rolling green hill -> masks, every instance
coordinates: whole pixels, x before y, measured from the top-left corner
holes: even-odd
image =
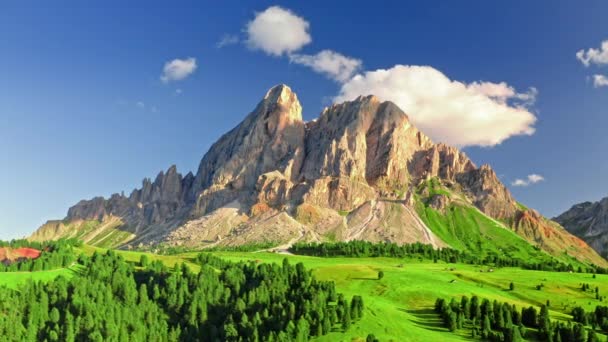
[[[446,298],[476,295],[488,299],[508,302],[522,307],[543,305],[550,301],[551,318],[566,321],[572,318],[568,315],[574,307],[580,306],[589,311],[605,303],[595,299],[594,291],[581,291],[581,283],[587,283],[593,289],[597,287],[600,294],[608,294],[608,275],[601,275],[531,271],[514,268],[501,268],[490,271],[490,267],[427,261],[422,261],[416,258],[352,258],[346,257],[324,258],[264,252],[224,252],[218,251],[211,254],[230,261],[250,261],[258,263],[280,263],[287,257],[291,263],[302,262],[320,280],[334,281],[338,290],[346,296],[362,295],[366,307],[363,318],[346,333],[336,331],[314,340],[323,341],[362,341],[371,332],[381,341],[459,341],[470,340],[470,330],[464,329],[455,334],[449,332],[442,326],[439,318],[432,310],[436,297]],[[159,260],[170,266],[184,262],[196,273],[199,269],[194,260],[198,252],[191,252],[172,255],[162,255],[132,251],[115,251],[129,262],[138,263],[143,254],[151,260]],[[1,283],[17,290],[20,283],[29,279],[47,281],[59,275],[70,276],[77,274],[78,266],[67,269],[43,272],[2,274]],[[97,252],[104,252],[104,249],[85,245],[77,251],[89,255]],[[378,271],[384,271],[384,277],[378,281]],[[509,291],[510,281],[514,283],[515,290]],[[522,249],[519,253],[533,253]],[[536,289],[542,283],[541,290]]]

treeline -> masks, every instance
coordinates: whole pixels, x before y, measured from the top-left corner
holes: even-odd
[[[419,243],[399,245],[394,243],[383,242],[377,243],[356,240],[345,242],[319,243],[309,243],[299,242],[290,247],[290,252],[295,254],[325,257],[389,257],[402,258],[409,257],[451,263],[460,263],[480,265],[489,265],[497,267],[518,267],[526,269],[547,271],[596,273],[605,274],[608,270],[594,266],[586,268],[580,267],[576,268],[570,264],[566,264],[548,256],[540,262],[531,261],[504,255],[488,255],[482,258],[471,253],[450,248],[441,248],[435,249],[432,245]]]
[[[223,252],[221,251],[230,252],[250,252],[263,250],[270,249],[279,245],[279,242],[263,242],[261,243],[253,243],[240,245],[230,246],[216,246],[205,249],[205,252],[218,252],[216,251]]]
[[[119,254],[109,251],[105,254],[95,253],[92,257],[80,256],[83,266],[83,273],[70,279],[60,277],[47,283],[28,283],[16,292],[3,287],[0,292],[0,339],[11,341],[207,341],[305,341],[314,336],[324,335],[334,330],[345,331],[364,314],[363,298],[357,295],[349,299],[336,292],[334,282],[318,281],[301,263],[293,265],[286,260],[281,264],[231,263],[207,254],[201,254],[195,260],[201,267],[200,273],[194,273],[183,263],[170,269],[159,261],[150,262],[143,256],[141,262],[146,267],[137,270],[134,264],[128,263]]]
[[[135,251],[150,252],[161,255],[173,255],[194,252],[249,252],[270,249],[280,244],[279,242],[262,242],[260,243],[252,243],[240,245],[228,246],[217,246],[205,248],[195,248],[183,246],[172,246],[162,243],[144,248],[136,248]]]
[[[449,302],[442,298],[437,299],[435,305],[435,312],[441,316],[445,327],[454,332],[460,329],[467,328],[471,330],[471,337],[494,342],[510,342],[523,341],[530,338],[540,341],[583,342],[599,342],[596,332],[592,330],[588,331],[583,324],[557,322],[551,321],[547,306],[543,305],[538,312],[535,307],[522,308],[520,312],[516,306],[505,302],[491,301],[474,296],[470,299],[464,295],[459,302],[454,298]]]
[[[31,248],[42,252],[38,258],[32,259],[22,258],[14,262],[5,261],[5,263],[0,263],[0,272],[30,272],[56,269],[70,266],[76,261],[77,257],[72,248],[83,244],[79,241],[74,239],[61,239],[56,241],[36,242],[32,242],[25,240],[14,240],[9,242],[1,241],[0,246],[13,249],[22,248]]]
[[[37,241],[31,241],[24,239],[16,239],[8,241],[0,240],[0,247],[7,247],[15,249],[18,248],[31,248],[39,250],[42,250],[49,246],[60,242],[71,246],[78,247],[82,246],[82,241],[72,238],[67,239],[62,239],[51,241],[43,241],[45,242]]]
[[[594,329],[599,329],[608,334],[608,306],[597,306],[593,312],[586,312],[582,307],[578,307],[574,308],[572,312],[573,320],[584,325],[590,325]]]

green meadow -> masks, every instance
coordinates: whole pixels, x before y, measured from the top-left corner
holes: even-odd
[[[594,278],[592,274],[564,273],[524,270],[516,268],[491,269],[486,266],[438,263],[413,259],[381,258],[350,258],[346,257],[326,258],[289,255],[266,252],[212,252],[217,256],[232,261],[242,261],[280,263],[286,257],[293,263],[301,262],[311,269],[318,279],[335,281],[338,290],[347,296],[362,295],[365,305],[365,316],[345,333],[336,331],[315,340],[322,341],[364,341],[367,334],[372,333],[381,341],[460,341],[471,340],[471,331],[465,328],[453,333],[444,328],[438,315],[433,312],[433,305],[438,297],[447,298],[476,295],[482,298],[515,304],[519,307],[538,306],[549,302],[552,319],[569,320],[572,307],[579,306],[592,311],[596,305],[608,305],[596,299],[594,290],[597,285],[600,294],[608,295],[608,275],[598,275]],[[65,269],[39,272],[4,273],[0,275],[0,283],[16,289],[20,283],[30,280],[48,281],[60,275],[71,277],[79,271],[73,267]],[[116,251],[130,262],[137,263],[144,254],[151,260],[159,260],[168,265],[184,262],[195,272],[200,268],[192,262],[198,252],[192,252],[173,255],[161,255],[130,251]],[[103,253],[104,249],[84,245],[79,251],[89,255],[98,250]],[[581,283],[589,284],[592,291],[581,291]],[[378,271],[384,271],[384,277],[378,280]],[[509,290],[510,282],[514,282],[514,290]]]
[[[0,273],[0,286],[6,286],[12,289],[18,289],[21,284],[28,281],[42,281],[44,282],[52,280],[59,276],[70,277],[77,275],[81,268],[81,265],[76,265],[69,268],[65,268],[53,270],[32,272],[4,272]]]

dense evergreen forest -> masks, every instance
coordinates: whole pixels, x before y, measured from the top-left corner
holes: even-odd
[[[581,308],[574,309],[583,316],[574,316],[575,323],[554,322],[550,319],[548,307],[544,304],[538,312],[535,307],[522,308],[520,312],[516,306],[506,303],[492,302],[486,299],[481,299],[475,296],[470,299],[464,295],[459,302],[453,298],[448,302],[442,298],[437,299],[434,310],[441,315],[444,324],[450,331],[454,332],[465,327],[471,329],[472,338],[479,337],[483,340],[494,341],[514,342],[532,338],[533,340],[555,342],[598,342],[596,327],[608,333],[608,316],[607,307],[597,307],[595,313],[586,315],[584,311],[580,312]],[[589,323],[593,325],[589,329],[585,326]]]
[[[45,284],[40,282],[26,284],[17,291],[0,287],[0,341],[262,341],[306,341],[309,337],[323,335],[333,330],[346,330],[363,315],[364,303],[360,296],[346,298],[336,291],[334,283],[319,281],[300,263],[292,265],[285,259],[283,264],[231,263],[208,254],[201,254],[192,261],[202,266],[199,273],[194,273],[183,263],[169,269],[159,261],[150,262],[144,254],[138,264],[128,263],[117,253],[109,251],[104,254],[95,253],[92,257],[80,256],[78,260],[83,266],[81,274],[68,280],[61,276]]]
[[[545,259],[539,262],[524,260],[507,256],[489,255],[482,258],[470,253],[450,248],[443,248],[435,249],[432,245],[417,243],[400,245],[386,242],[377,243],[356,240],[347,242],[319,243],[296,243],[290,248],[290,252],[301,255],[328,257],[376,257],[417,258],[436,261],[440,260],[449,263],[462,263],[480,265],[489,265],[499,267],[520,267],[524,269],[565,272],[577,272],[607,274],[608,270],[600,267],[590,266],[586,268],[576,267],[570,264],[562,263],[547,255]]]
[[[70,266],[76,261],[77,257],[72,248],[79,246],[83,243],[74,239],[62,239],[57,241],[37,242],[33,242],[26,240],[0,241],[0,247],[13,249],[22,248],[31,248],[41,252],[39,257],[34,259],[26,259],[10,262],[0,263],[0,272],[8,272],[39,271],[56,269]]]

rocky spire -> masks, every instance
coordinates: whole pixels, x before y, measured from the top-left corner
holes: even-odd
[[[288,180],[296,179],[303,160],[304,140],[304,123],[302,119],[302,109],[296,95],[286,85],[278,85],[269,90],[253,112],[248,115],[245,120],[219,139],[210,149],[201,161],[194,183],[192,192],[196,202],[195,215],[203,214],[240,196],[242,192],[250,191],[255,187],[259,177],[265,173],[276,170]]]

